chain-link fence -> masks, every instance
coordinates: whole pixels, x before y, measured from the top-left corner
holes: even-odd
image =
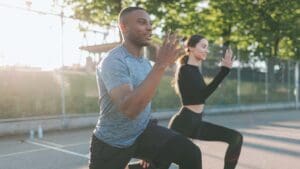
[[[228,76],[208,101],[208,105],[243,105],[276,103],[280,102],[282,103],[295,102],[296,96],[295,90],[296,88],[295,84],[296,61],[291,60],[273,59],[275,58],[267,59],[269,58],[261,59],[246,53],[242,56],[238,50],[234,48],[234,55],[236,58],[231,71]],[[203,62],[201,69],[203,74],[208,77],[208,81],[214,77],[217,73],[219,71],[218,64],[222,55],[221,50],[217,45],[211,45],[213,49],[208,58],[207,61]]]
[[[299,78],[299,72],[297,76],[297,62],[293,60],[273,59],[271,64],[270,61],[272,59],[267,59],[250,56],[250,53],[243,52],[243,56],[237,49],[233,49],[235,60],[232,68],[229,74],[212,95],[206,101],[208,107],[228,107],[251,106],[260,105],[262,108],[264,104],[269,106],[271,104],[285,104],[294,105],[294,107],[298,106],[299,88],[297,77]],[[180,105],[180,101],[178,97],[170,86],[173,77],[174,71],[172,71],[164,79],[153,102],[153,107],[155,111],[159,111],[162,109],[177,109]],[[223,50],[219,45],[210,44],[210,52],[206,60],[202,62],[199,68],[205,78],[206,83],[209,83],[217,74],[220,70],[220,63],[222,56]]]

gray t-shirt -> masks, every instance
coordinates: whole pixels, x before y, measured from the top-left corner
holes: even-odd
[[[98,88],[99,92],[100,114],[94,133],[97,138],[110,145],[121,148],[128,147],[133,144],[137,137],[143,132],[147,125],[150,119],[150,115],[151,103],[147,105],[143,112],[142,112],[134,119],[130,119],[126,117],[124,113],[118,111],[116,107],[108,94],[111,90],[124,84],[130,84],[134,88],[136,88],[144,81],[151,69],[151,65],[149,61],[143,57],[138,58],[133,56],[121,45],[120,45],[110,51],[107,57],[103,58],[98,67],[96,72],[97,78]]]

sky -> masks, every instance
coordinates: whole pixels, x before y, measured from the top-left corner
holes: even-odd
[[[54,14],[59,14],[61,9],[58,4],[60,4],[60,0],[0,0],[0,19],[1,23],[0,30],[0,66],[11,66],[15,65],[20,66],[25,66],[38,67],[44,70],[50,70],[58,68],[63,65],[68,66],[75,64],[79,64],[84,65],[86,56],[95,56],[79,49],[80,46],[87,45],[91,45],[114,42],[119,41],[119,34],[117,28],[106,30],[97,26],[89,27],[99,33],[91,32],[87,32],[84,37],[84,33],[79,31],[78,26],[80,24],[87,24],[81,21],[69,19],[64,19],[63,31],[63,35],[62,37],[61,21],[61,17],[47,14],[39,14],[32,11],[41,11]],[[71,15],[71,9],[65,9],[64,11],[67,16]],[[108,35],[105,39],[103,34],[98,32],[107,32]],[[25,1],[30,1],[31,5],[29,9]],[[208,3],[203,3],[200,7],[206,7]]]
[[[63,31],[63,35],[61,29],[61,19],[60,17],[47,14],[38,14],[31,11],[42,11],[44,12],[58,14],[61,8],[57,5],[53,5],[55,1],[59,5],[59,1],[51,0],[31,0],[32,4],[29,10],[25,2],[27,0],[0,0],[0,19],[1,23],[0,32],[0,66],[14,65],[25,66],[39,67],[45,70],[49,70],[57,68],[62,65],[85,64],[85,57],[86,57],[92,54],[79,50],[79,47],[83,45],[91,45],[119,41],[118,33],[117,29],[105,30],[102,28],[94,26],[92,29],[98,32],[103,32],[108,31],[109,35],[105,40],[102,33],[88,32],[84,38],[84,33],[79,31],[78,26],[80,24],[86,24],[77,20],[67,19],[64,20]],[[65,10],[66,15],[70,15],[69,11]]]

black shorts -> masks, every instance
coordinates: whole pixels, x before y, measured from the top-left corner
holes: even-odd
[[[163,161],[162,159],[158,159],[158,155],[163,146],[171,139],[175,136],[180,135],[171,130],[161,126],[157,125],[155,121],[150,121],[147,127],[141,135],[140,135],[132,146],[125,148],[117,148],[105,143],[97,138],[93,135],[92,137],[90,151],[90,163],[89,165],[90,169],[124,169],[125,167],[132,158],[137,158],[146,160],[150,162],[154,165],[162,165],[155,162],[159,161]]]

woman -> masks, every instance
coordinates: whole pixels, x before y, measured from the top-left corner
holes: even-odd
[[[231,49],[227,49],[224,57],[221,61],[221,67],[219,72],[213,80],[208,84],[205,83],[202,75],[199,69],[199,64],[206,59],[208,52],[208,40],[199,35],[192,35],[187,41],[187,54],[179,58],[179,62],[175,76],[175,88],[181,99],[182,107],[179,112],[172,117],[169,123],[169,128],[170,128],[190,138],[195,139],[209,141],[220,141],[228,143],[228,147],[226,151],[224,169],[234,169],[238,161],[241,149],[243,138],[239,132],[225,127],[213,124],[202,120],[205,101],[215,90],[229,72],[232,66],[232,53]]]

